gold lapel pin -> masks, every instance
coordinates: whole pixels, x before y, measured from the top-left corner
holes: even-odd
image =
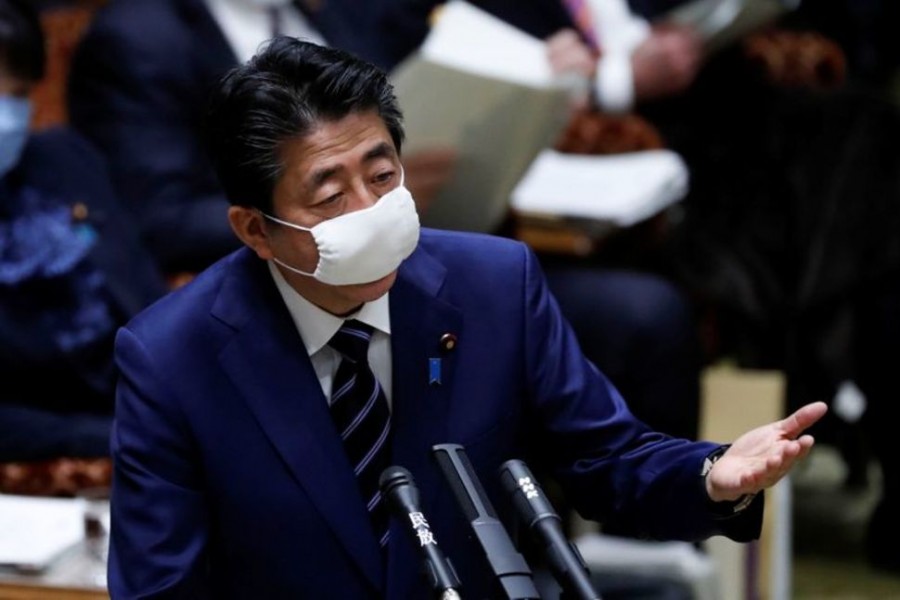
[[[457,344],[457,335],[450,333],[446,333],[440,337],[440,345],[441,349],[445,352],[453,351]]]

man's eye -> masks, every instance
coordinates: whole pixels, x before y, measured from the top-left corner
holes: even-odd
[[[317,206],[324,207],[329,206],[334,204],[340,200],[343,194],[335,194],[328,197],[317,203]]]
[[[379,173],[374,178],[377,183],[386,183],[390,182],[393,178],[395,173],[392,170],[387,172]]]

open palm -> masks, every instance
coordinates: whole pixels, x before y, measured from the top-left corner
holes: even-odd
[[[827,405],[821,401],[804,406],[786,418],[751,430],[738,438],[715,464],[706,479],[707,492],[714,501],[734,500],[746,494],[756,493],[777,483],[793,466],[796,462],[806,456],[814,443],[813,437],[802,433],[819,420],[827,411]]]

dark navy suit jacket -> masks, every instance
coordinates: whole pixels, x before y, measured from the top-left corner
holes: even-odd
[[[211,86],[238,61],[203,0],[114,0],[98,12],[75,57],[69,82],[70,116],[74,125],[97,144],[109,158],[119,195],[135,209],[148,244],[167,271],[200,270],[240,245],[227,222],[227,203],[202,143],[202,117]],[[379,46],[370,42],[366,11],[359,9],[358,0],[327,0],[318,11],[306,11],[312,23],[330,44],[377,61]]]
[[[244,248],[226,258],[137,317],[117,337],[117,362],[122,372],[113,437],[115,465],[110,585],[113,598],[185,597],[242,598],[427,598],[414,547],[395,521],[385,574],[366,510],[307,353],[264,262]],[[762,504],[724,521],[713,516],[700,473],[702,461],[717,446],[677,440],[650,431],[630,414],[616,390],[583,355],[548,290],[533,254],[521,243],[486,236],[424,230],[418,249],[403,264],[390,296],[394,390],[392,395],[393,463],[409,468],[420,489],[423,506],[437,540],[456,566],[469,598],[483,598],[490,592],[488,569],[429,453],[434,443],[462,443],[499,511],[506,504],[497,492],[497,469],[506,459],[536,455],[558,476],[574,506],[588,518],[615,519],[622,527],[650,537],[696,539],[722,532],[744,541],[758,534]],[[441,358],[440,384],[429,383],[429,361]],[[441,351],[440,338],[449,331],[459,338],[454,351]]]

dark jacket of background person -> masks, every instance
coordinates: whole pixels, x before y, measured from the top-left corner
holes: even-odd
[[[198,271],[240,245],[226,220],[227,204],[200,140],[202,116],[209,87],[238,61],[203,0],[114,0],[98,12],[75,57],[69,82],[70,116],[75,127],[88,136],[108,157],[119,196],[133,208],[147,243],[166,272]],[[364,11],[355,6],[356,0],[330,0],[314,11],[304,10],[311,23],[330,44],[375,59],[379,48],[368,39],[369,29],[364,26]]]
[[[0,181],[0,377],[6,386],[0,402],[0,420],[4,424],[0,442],[0,460],[42,459],[57,456],[88,456],[108,454],[108,424],[111,419],[115,380],[112,358],[114,330],[167,290],[150,254],[141,244],[134,224],[113,193],[104,162],[82,137],[61,128],[32,136],[18,165]]]

